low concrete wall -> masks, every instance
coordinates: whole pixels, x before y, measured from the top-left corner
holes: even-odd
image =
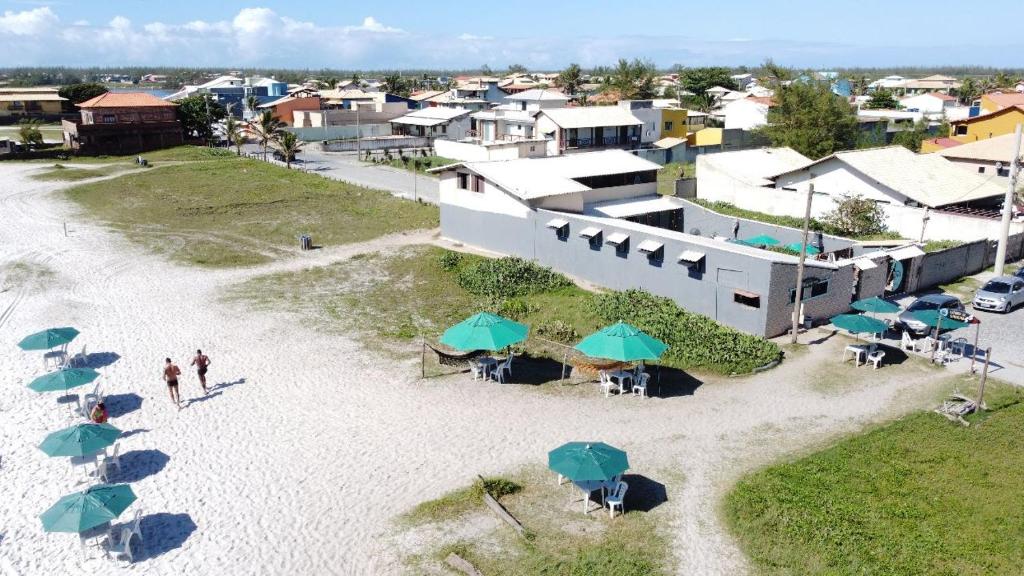
[[[956,280],[962,277],[979,273],[994,264],[997,248],[997,241],[981,240],[944,250],[927,253],[914,259],[910,265],[911,273],[904,291],[911,292],[927,289]],[[1024,234],[1016,234],[1009,237],[1007,249],[1007,261],[1015,261],[1024,258]]]
[[[429,138],[408,136],[400,137],[395,137],[373,138],[363,138],[357,142],[355,139],[329,142],[324,142],[319,145],[320,149],[333,152],[354,151],[386,150],[412,148],[426,148],[432,146]]]
[[[484,161],[507,160],[530,157],[543,157],[546,153],[546,142],[542,140],[531,140],[489,143],[485,145],[477,143],[441,139],[437,139],[434,144],[437,155],[463,161]]]
[[[344,125],[342,126],[312,127],[305,128],[301,127],[288,128],[287,130],[296,134],[299,139],[305,141],[324,141],[354,139],[357,135],[357,125]],[[371,137],[388,136],[392,134],[391,124],[385,123],[383,124],[359,124],[358,133],[363,138]]]

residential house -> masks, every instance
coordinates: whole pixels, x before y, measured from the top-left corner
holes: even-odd
[[[393,133],[399,135],[419,136],[434,139],[443,139],[460,140],[468,136],[471,130],[470,115],[472,111],[468,109],[443,107],[438,106],[415,110],[404,115],[390,120]]]
[[[570,98],[559,90],[551,89],[530,89],[503,97],[506,104],[502,104],[501,108],[520,110],[530,112],[536,112],[544,109],[561,108],[565,108],[568,104]]]
[[[961,82],[952,77],[940,75],[933,75],[919,79],[911,79],[905,80],[897,86],[894,87],[897,92],[909,95],[936,92],[949,94],[961,87]]]
[[[0,86],[0,118],[8,118],[59,117],[62,111],[63,103],[66,99],[59,96],[57,88],[34,87],[18,88]]]
[[[699,155],[696,159],[696,192],[699,199],[715,202],[725,202],[748,209],[774,213],[769,201],[762,205],[759,201],[762,197],[767,197],[767,189],[775,185],[770,176],[803,167],[812,161],[808,158],[788,147],[762,148]]]
[[[674,105],[662,106],[658,106],[656,101],[656,107],[661,113],[660,121],[661,123],[661,134],[662,138],[680,138],[685,140],[690,132],[694,130],[690,126],[690,111],[684,108],[678,107]],[[702,121],[699,127],[703,127]]]
[[[242,77],[231,75],[223,75],[199,85],[187,85],[178,91],[164,98],[169,101],[174,102],[196,94],[208,94],[216,101],[222,105],[230,108],[232,114],[237,117],[248,117],[252,115],[253,111],[247,109],[246,104],[249,97],[254,96],[261,104],[284,97],[289,93],[289,84],[269,78],[257,77]]]
[[[966,143],[1011,133],[1015,130],[1016,125],[1024,122],[1024,105],[1015,105],[982,115],[951,122],[951,130],[949,138]]]
[[[176,104],[158,98],[148,93],[113,93],[109,92],[78,104],[81,118],[76,121],[62,120],[65,146],[79,153],[91,155],[108,154],[130,154],[148,150],[180,145],[185,141],[182,127],[176,116]]]
[[[425,90],[412,93],[409,98],[412,103],[410,105],[410,109],[424,108],[430,106],[429,100],[432,98],[444,93],[446,91],[440,90]]]
[[[920,112],[926,115],[932,116],[945,117],[947,112],[957,107],[957,98],[949,95],[937,92],[930,92],[921,94],[906,96],[899,100],[900,106],[905,110],[913,112]]]
[[[287,126],[293,126],[296,112],[315,111],[321,110],[321,97],[314,89],[301,89],[281,98],[258,105],[259,110],[271,110],[274,118]]]
[[[724,117],[724,128],[731,129],[751,130],[766,125],[768,121],[768,112],[773,103],[772,98],[746,97],[730,102],[723,107],[721,113]]]
[[[640,129],[640,144],[650,144],[662,138],[663,118],[663,112],[661,108],[655,108],[653,100],[620,100],[617,105],[627,111],[642,122]]]
[[[982,95],[977,102],[979,110],[979,114],[988,114],[999,111],[1012,106],[1024,106],[1024,94],[1020,93],[1007,93],[993,92]]]
[[[548,139],[548,155],[553,156],[569,152],[598,148],[629,148],[639,146],[641,141],[641,128],[644,123],[623,106],[591,106],[541,110],[536,117],[535,133]]]
[[[1015,145],[1015,134],[1011,133],[969,143],[944,148],[936,152],[940,156],[944,157],[955,165],[971,173],[997,178],[1002,182],[1006,182],[1009,176]],[[1018,161],[1024,162],[1024,153],[1019,152]]]
[[[749,87],[757,83],[756,77],[749,73],[732,75],[731,78],[738,90],[745,91]]]
[[[753,235],[769,232],[788,241],[799,241],[800,231],[717,215],[684,200],[657,194],[657,165],[619,149],[551,157],[487,162],[466,162],[435,169],[439,175],[441,230],[445,239],[501,254],[522,257],[582,280],[611,289],[641,288],[674,300],[682,307],[755,335],[774,336],[787,332],[793,314],[798,257],[735,243],[736,234]],[[855,290],[855,266],[811,258],[806,264],[802,311],[808,318],[823,319],[848,310]],[[830,237],[820,239],[828,252],[852,255],[852,241]],[[864,296],[881,294],[883,281]]]
[[[872,82],[868,86],[868,91],[873,91],[879,89],[895,90],[895,89],[900,88],[907,79],[898,75],[891,75]]]

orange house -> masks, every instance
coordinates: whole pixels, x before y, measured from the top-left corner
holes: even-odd
[[[295,93],[267,103],[260,105],[259,109],[270,109],[275,118],[287,126],[293,126],[294,122],[294,111],[318,111],[322,108],[319,94],[306,95],[305,93]]]

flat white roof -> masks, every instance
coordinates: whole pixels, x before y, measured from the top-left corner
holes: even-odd
[[[393,123],[428,126],[431,126],[447,122],[465,115],[469,114],[471,110],[460,108],[430,107],[411,112],[389,121]]]
[[[562,128],[576,128],[599,127],[642,125],[644,123],[627,110],[618,106],[588,106],[586,107],[561,108],[542,110],[540,114],[546,115],[556,124]]]
[[[472,162],[461,163],[467,168],[481,175],[516,197],[525,200],[591,190],[573,178],[659,170],[659,165],[622,150],[601,151],[537,158],[522,158],[513,160]]]
[[[568,101],[570,98],[560,91],[549,89],[531,89],[505,97],[505,100],[514,101]]]
[[[604,202],[590,205],[585,208],[587,212],[614,218],[624,218],[639,215],[676,209],[684,207],[684,203],[678,199],[673,197],[654,194],[652,195]]]
[[[807,165],[812,160],[787,147],[766,148],[707,154],[700,156],[702,164],[724,173],[735,179],[752,186],[771,186],[773,182],[769,178],[777,174]]]

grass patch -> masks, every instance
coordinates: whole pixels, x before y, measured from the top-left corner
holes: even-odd
[[[740,208],[730,203],[705,200],[693,197],[690,201],[721,214],[752,220],[769,224],[798,229],[803,229],[803,218],[769,214]],[[899,234],[894,232],[887,232],[862,236],[851,235],[845,234],[817,219],[811,218],[809,226],[809,230],[860,240],[878,240],[899,239],[903,237]]]
[[[123,164],[118,164],[93,168],[82,168],[71,165],[58,164],[54,164],[52,168],[34,175],[33,178],[37,180],[48,181],[62,181],[73,182],[111,175],[131,169],[130,167]]]
[[[658,172],[657,179],[657,189],[659,194],[666,195],[675,195],[675,181],[681,178],[695,178],[695,164],[691,163],[679,163],[673,162],[664,165]]]
[[[329,246],[363,241],[392,232],[438,226],[438,211],[434,207],[397,199],[386,193],[238,157],[231,151],[186,147],[145,155],[148,159],[202,159],[206,161],[169,166],[134,173],[103,182],[79,185],[66,191],[69,197],[80,204],[89,216],[105,221],[154,249],[185,263],[213,267],[241,266],[262,263],[296,248],[298,234],[311,233],[315,244]]]
[[[941,291],[955,296],[966,302],[971,300],[974,294],[982,285],[978,279],[972,276],[965,276],[943,285],[937,286]]]
[[[990,378],[985,399],[991,411],[979,415],[968,429],[930,412],[916,414],[843,441],[823,451],[798,460],[769,467],[744,478],[725,499],[727,521],[754,565],[764,574],[831,574],[971,575],[1017,573],[1024,562],[1024,509],[1020,487],[1024,481],[1024,453],[1018,449],[1024,439],[1024,410],[1019,389]]]
[[[24,261],[16,261],[0,266],[0,292],[26,287],[43,287],[50,283],[57,273],[47,265]]]
[[[626,474],[625,481],[633,483],[626,497],[626,512],[611,519],[592,502],[593,511],[586,515],[582,514],[580,501],[567,502],[568,485],[556,486],[553,475],[545,470],[534,469],[515,476],[515,481],[522,489],[501,499],[502,504],[526,527],[528,538],[520,538],[504,523],[452,541],[443,541],[427,552],[427,562],[440,567],[449,553],[454,552],[469,561],[485,574],[524,575],[649,576],[671,574],[674,566],[664,528],[669,512],[662,502],[643,489],[655,483]],[[459,518],[451,518],[442,523],[442,528],[458,526]]]
[[[381,163],[397,168],[408,170],[415,168],[417,172],[424,173],[430,169],[459,162],[456,160],[434,155],[428,156],[404,156],[385,160]]]
[[[439,498],[420,503],[412,510],[402,516],[402,520],[414,524],[455,520],[470,511],[484,507],[483,498],[485,491],[500,502],[503,497],[522,491],[522,486],[515,481],[499,477],[485,477],[482,481],[478,479],[470,486],[447,493]]]
[[[532,333],[557,343],[553,344],[531,337],[519,351],[536,358],[547,358],[560,364],[567,349],[581,337],[620,319],[632,323],[667,341],[672,347],[660,363],[673,368],[724,373],[742,373],[782,356],[777,344],[724,327],[707,318],[681,310],[668,300],[637,291],[594,294],[580,289],[561,276],[518,259],[493,260],[473,255],[459,254],[435,247],[422,246],[404,249],[401,253],[364,255],[356,260],[294,273],[284,273],[253,279],[235,288],[229,297],[246,300],[266,309],[279,309],[281,304],[326,325],[348,331],[358,331],[383,344],[409,342],[419,337],[435,342],[444,329],[478,311],[491,311],[532,326]],[[558,379],[559,366],[550,365],[536,384]]]
[[[924,252],[935,252],[957,247],[963,245],[965,242],[954,240],[931,240],[926,242],[923,248]]]

